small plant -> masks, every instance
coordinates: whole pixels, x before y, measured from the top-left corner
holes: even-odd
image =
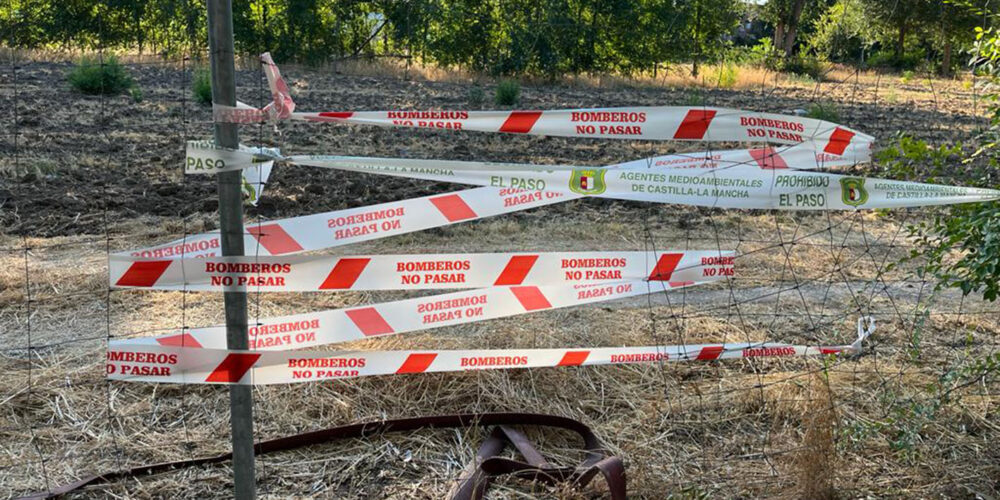
[[[129,92],[130,96],[135,103],[141,103],[143,100],[143,93],[141,88],[137,86],[133,86]]]
[[[962,85],[963,90],[964,90],[968,91],[972,89],[974,84],[972,80],[963,80],[961,85]]]
[[[905,84],[909,84],[912,80],[914,76],[914,71],[912,70],[906,70],[902,72],[902,76],[900,78],[901,83]]]
[[[727,89],[735,87],[738,80],[738,75],[739,71],[736,65],[732,62],[727,61],[719,66],[712,78],[718,88],[725,88]]]
[[[496,89],[495,102],[497,105],[504,106],[511,106],[515,105],[519,102],[520,92],[520,87],[517,81],[511,80],[503,80],[498,85]]]
[[[806,114],[807,117],[832,122],[839,122],[840,118],[839,111],[834,103],[829,101],[827,102],[816,102],[810,105],[809,109]]]
[[[707,97],[704,93],[700,92],[687,93],[686,91],[683,101],[683,105],[690,106],[705,106],[709,103]]]
[[[116,95],[124,92],[133,86],[132,78],[114,55],[109,55],[102,60],[97,58],[83,57],[77,66],[72,69],[67,76],[67,80],[73,88],[85,94],[96,95]]]
[[[210,105],[212,101],[211,74],[208,68],[200,68],[195,71],[193,82],[193,95],[195,101],[203,105]]]
[[[470,109],[480,109],[485,101],[485,93],[482,87],[477,84],[473,84],[468,90],[468,105]]]

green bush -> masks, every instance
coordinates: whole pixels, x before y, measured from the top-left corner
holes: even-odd
[[[113,95],[122,93],[129,89],[133,86],[133,80],[114,55],[109,55],[103,59],[103,63],[99,58],[83,57],[77,65],[67,74],[67,80],[73,88],[83,93],[93,95]]]
[[[485,94],[483,88],[477,84],[473,84],[468,90],[468,105],[470,109],[480,109],[485,101]]]
[[[816,81],[823,81],[825,75],[827,70],[825,62],[818,57],[806,54],[798,54],[782,60],[781,65],[777,70],[807,76]]]
[[[520,92],[520,88],[518,82],[511,80],[504,80],[499,83],[496,89],[495,102],[497,105],[504,106],[511,106],[515,105],[519,102]]]
[[[817,102],[812,104],[806,114],[807,117],[836,123],[840,121],[839,111],[834,102]]]
[[[134,103],[139,103],[143,101],[143,93],[141,88],[137,86],[133,86],[130,90],[129,93]]]
[[[919,51],[915,52],[908,52],[897,58],[893,51],[886,50],[877,52],[868,58],[867,63],[868,67],[884,68],[900,70],[915,70],[921,65],[925,58],[923,53]]]
[[[915,75],[914,71],[910,70],[904,70],[900,78],[901,83],[905,84],[909,84],[912,80]]]
[[[203,105],[208,105],[212,104],[211,74],[209,68],[200,68],[195,71],[192,90],[195,101]]]
[[[711,81],[715,83],[716,87],[728,89],[735,87],[738,80],[739,71],[736,65],[732,62],[727,61],[719,66],[713,75],[711,75]]]
[[[774,70],[779,69],[782,59],[782,54],[774,48],[771,38],[764,37],[754,46],[750,48],[747,58],[743,60],[743,62],[754,65],[763,67]]]

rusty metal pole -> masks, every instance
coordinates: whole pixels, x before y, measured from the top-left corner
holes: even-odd
[[[221,105],[236,106],[234,48],[231,0],[208,0],[208,28],[213,102]],[[252,397],[251,387],[247,385],[230,385],[230,413],[232,440],[235,499],[248,500],[255,497],[255,484]],[[244,232],[242,202],[242,171],[231,171],[218,174],[221,249],[224,256],[244,256]],[[226,291],[224,297],[228,348],[246,350],[248,346],[247,307],[247,293]],[[214,129],[215,141],[219,147],[238,148],[238,129],[235,123],[215,123]]]

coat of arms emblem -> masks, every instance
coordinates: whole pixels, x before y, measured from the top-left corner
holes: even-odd
[[[606,169],[574,169],[569,183],[569,187],[572,192],[585,195],[594,195],[604,193],[606,189],[605,177]]]

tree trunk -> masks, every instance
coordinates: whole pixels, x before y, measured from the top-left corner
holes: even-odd
[[[946,37],[943,51],[942,62],[941,74],[944,76],[951,76],[951,64],[953,45],[950,37]]]
[[[784,43],[785,56],[790,57],[794,50],[799,22],[803,8],[804,8],[805,0],[796,0],[792,7],[791,15],[788,21],[788,26]]]
[[[692,65],[692,76],[696,78],[698,76],[699,68],[699,60],[701,53],[701,42],[700,37],[701,33],[700,18],[700,2],[695,5],[695,31],[694,35],[695,45],[695,52]]]
[[[897,61],[901,60],[903,56],[905,49],[906,21],[902,21],[899,26],[897,42],[896,49],[896,57]]]
[[[773,38],[773,46],[775,50],[783,50],[784,46],[785,36],[785,26],[783,21],[779,21],[775,27],[775,30]]]

